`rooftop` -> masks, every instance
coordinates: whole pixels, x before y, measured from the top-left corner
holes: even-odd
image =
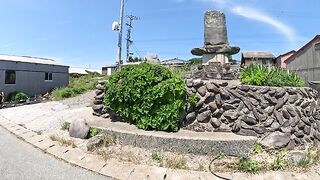
[[[173,59],[172,59],[161,61],[161,64],[164,65],[179,64],[184,64],[187,62],[185,60],[177,59],[179,58],[175,58]]]
[[[271,52],[257,51],[254,51],[250,52],[243,52],[242,54],[244,58],[275,58],[275,57]]]
[[[30,63],[41,64],[56,65],[61,66],[65,66],[67,65],[60,64],[55,61],[55,60],[47,58],[36,57],[26,56],[16,56],[12,55],[0,54],[0,61],[8,61],[19,62]]]

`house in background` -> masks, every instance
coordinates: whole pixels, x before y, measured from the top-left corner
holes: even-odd
[[[309,82],[319,82],[320,80],[320,35],[317,35],[310,41],[291,56],[285,61],[287,68],[288,69],[294,71],[298,74],[304,79],[306,83]]]
[[[173,59],[165,60],[160,62],[160,63],[162,66],[171,67],[183,67],[187,62],[185,60],[177,59],[179,58],[175,58]]]
[[[55,88],[60,87],[67,86],[69,74],[68,73],[68,66],[62,65],[51,59],[34,57],[24,56],[0,55],[0,91],[4,92],[6,97],[10,93],[16,91],[23,92],[30,96],[40,95],[50,91]]]
[[[242,53],[241,66],[247,66],[251,64],[257,63],[258,64],[270,65],[274,65],[275,57],[271,52],[253,51],[251,52],[244,52]]]
[[[116,70],[117,69],[117,65],[109,65],[102,67],[102,74],[107,76],[111,76]]]
[[[291,50],[293,51],[290,51],[277,57],[276,60],[275,66],[280,68],[284,69],[286,68],[286,64],[285,61],[294,54],[297,52],[295,50]]]

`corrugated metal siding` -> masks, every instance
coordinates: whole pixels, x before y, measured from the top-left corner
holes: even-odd
[[[68,67],[66,66],[47,65],[43,64],[36,64],[16,62],[0,61],[0,91],[4,91],[7,96],[11,92],[16,91],[20,91],[25,93],[31,96],[36,95],[42,94],[51,90],[57,87],[68,86],[68,80],[69,76],[68,71]],[[16,70],[16,84],[10,85],[5,84],[5,70]],[[45,81],[45,72],[51,72],[53,76],[53,81]]]

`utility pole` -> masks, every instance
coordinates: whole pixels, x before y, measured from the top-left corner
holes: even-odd
[[[127,21],[126,25],[128,26],[127,34],[127,38],[126,41],[127,39],[126,50],[126,61],[128,64],[130,51],[129,48],[130,50],[130,45],[131,45],[133,41],[131,39],[131,29],[133,28],[132,25],[132,21],[134,20],[138,20],[139,18],[133,15],[129,15],[128,17],[127,15]]]
[[[122,48],[122,38],[123,22],[124,6],[124,2],[125,4],[124,0],[121,0],[120,16],[119,27],[118,45],[118,65],[120,69],[122,62],[121,58]]]

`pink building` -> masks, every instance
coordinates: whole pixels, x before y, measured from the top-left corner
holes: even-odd
[[[276,58],[276,65],[275,63],[276,67],[277,67],[285,69],[287,65],[286,65],[285,61],[289,58],[294,54],[297,52],[294,50],[291,51],[281,55]]]

